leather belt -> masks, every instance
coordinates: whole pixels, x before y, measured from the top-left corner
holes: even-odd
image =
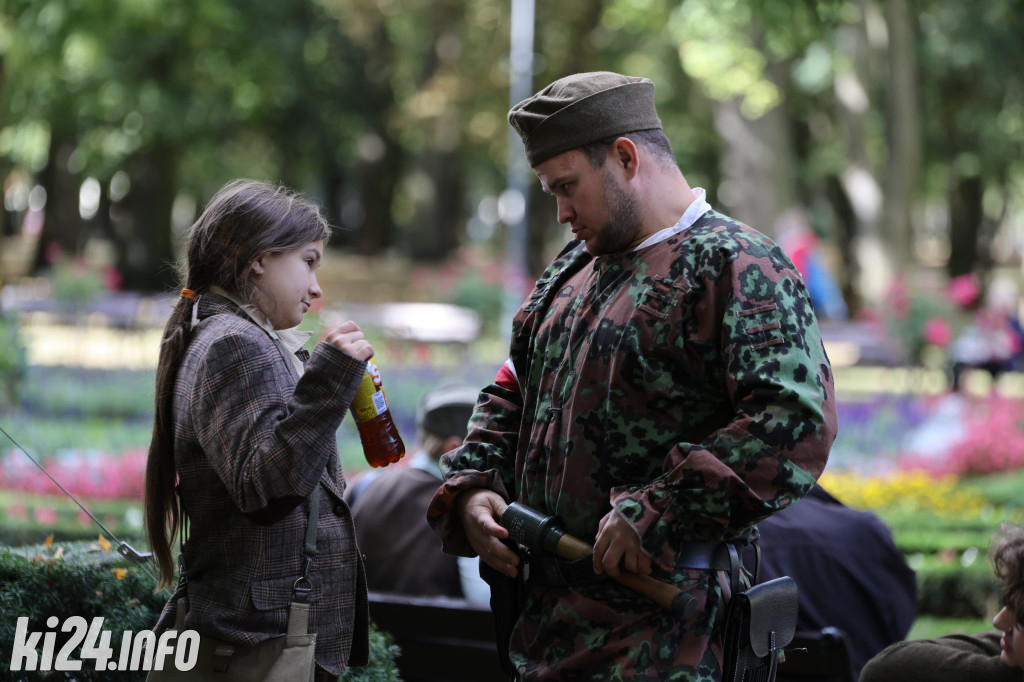
[[[547,587],[556,586],[576,586],[596,583],[606,580],[608,576],[595,574],[593,570],[593,556],[588,556],[572,561],[562,560],[552,556],[542,556],[528,550],[520,552],[521,565],[525,570],[521,571],[522,579],[529,585],[539,585]]]
[[[543,556],[523,550],[521,554],[522,564],[526,570],[522,572],[524,580],[529,584],[549,586],[568,586],[590,584],[608,579],[606,575],[598,575],[593,572],[593,558],[589,556],[573,561],[566,561],[550,556]],[[742,568],[741,554],[736,544],[728,542],[686,542],[677,553],[676,568],[721,571],[729,573],[730,585],[735,593],[739,591]]]
[[[676,568],[722,571],[728,572],[730,585],[733,594],[737,593],[742,589],[741,576],[743,566],[740,551],[736,544],[729,542],[684,542],[677,555]],[[755,570],[755,577],[759,570],[759,565]]]
[[[739,564],[739,553],[735,544],[726,542],[687,542],[682,545],[677,555],[676,566],[682,568],[724,571],[731,571],[735,565]]]

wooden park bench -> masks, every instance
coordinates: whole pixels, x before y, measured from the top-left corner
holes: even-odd
[[[401,650],[397,663],[402,679],[406,682],[505,682],[497,657],[492,614],[489,608],[461,599],[442,597],[422,597],[376,592],[369,592],[370,617],[380,630],[390,633]]]

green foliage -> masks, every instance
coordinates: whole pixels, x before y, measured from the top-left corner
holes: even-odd
[[[14,411],[0,414],[0,420],[6,422],[5,428],[32,454],[54,455],[64,450],[74,450],[82,452],[102,451],[108,453],[120,453],[127,448],[147,447],[151,433],[151,421],[132,420],[112,421],[110,417],[87,416],[83,417],[65,416],[37,416],[25,411]],[[3,443],[0,452],[4,452],[9,443]]]
[[[103,629],[112,631],[111,644],[117,658],[120,650],[121,633],[126,630],[137,632],[153,627],[168,595],[154,593],[155,581],[151,575],[130,564],[114,550],[105,551],[95,543],[77,543],[60,547],[35,546],[17,549],[0,548],[0,611],[5,615],[0,621],[0,658],[10,662],[17,617],[29,617],[29,631],[46,632],[46,620],[51,616],[63,623],[68,616],[81,616],[91,623],[94,617],[104,617]],[[122,673],[98,672],[86,663],[76,678],[82,682],[94,680],[144,680],[146,673]],[[57,644],[58,651],[69,635],[58,631]],[[117,569],[126,570],[122,575]]]
[[[46,622],[52,615],[62,623],[70,616],[81,616],[90,624],[95,617],[104,617],[103,628],[111,632],[110,643],[115,661],[120,657],[121,634],[125,631],[139,632],[153,628],[169,594],[165,591],[155,594],[155,579],[152,573],[129,562],[113,549],[104,549],[96,543],[72,543],[21,547],[16,549],[0,547],[0,654],[0,659],[10,661],[18,617],[28,617],[28,631],[47,632]],[[339,679],[345,682],[377,682],[400,681],[395,662],[399,651],[391,636],[370,626],[370,663],[367,667],[350,669]],[[77,682],[102,681],[140,682],[145,679],[146,672],[98,672],[85,661],[81,672],[75,674]],[[66,642],[69,633],[57,632],[56,651]],[[68,679],[62,676],[50,676],[45,679]]]
[[[883,511],[879,515],[891,529],[897,544],[906,554],[933,554],[945,551],[963,552],[971,548],[979,549],[983,555],[994,530],[1002,518],[999,512],[970,518],[944,516],[919,509],[888,509]]]
[[[999,474],[968,479],[966,483],[977,489],[978,493],[994,505],[1000,506],[1009,509],[1018,509],[1024,507],[1024,501],[1021,497],[1021,491],[1024,487],[1024,469],[1004,472]]]
[[[396,663],[400,650],[389,633],[380,630],[371,622],[370,637],[370,653],[368,665],[362,667],[350,668],[339,678],[339,682],[401,682]]]
[[[457,284],[452,302],[456,305],[462,306],[473,310],[480,316],[485,330],[493,332],[497,329],[503,307],[504,289],[501,283],[485,283],[475,270],[467,270],[465,274]]]
[[[56,301],[67,306],[73,311],[80,311],[106,289],[101,273],[95,268],[90,266],[83,260],[74,260],[62,258],[53,264],[51,275],[52,294]]]
[[[929,320],[944,320],[954,331],[958,325],[957,313],[952,303],[942,292],[915,282],[909,282],[901,274],[895,280],[883,303],[884,307],[882,312],[886,326],[887,335],[890,340],[899,344],[903,361],[912,365],[920,365],[924,362],[929,342],[926,331]]]
[[[950,556],[934,556],[922,561],[912,562],[917,573],[918,591],[918,613],[949,618],[984,618],[994,616],[1001,586],[983,556],[965,566],[959,558]]]
[[[965,633],[972,634],[992,629],[991,620],[986,618],[943,618],[926,615],[917,617],[906,638],[910,640],[934,638],[956,633]]]
[[[20,491],[0,490],[0,508],[4,515],[4,521],[0,526],[0,545],[19,547],[30,544],[53,534],[55,542],[83,541],[97,538],[101,531],[94,521],[87,517],[75,504],[54,486],[55,494],[51,495],[28,494]],[[143,542],[144,534],[142,527],[142,505],[140,500],[92,499],[80,499],[92,514],[120,539],[132,543]]]
[[[18,403],[22,387],[27,370],[26,348],[21,337],[20,328],[16,317],[9,315],[0,315],[0,387],[0,410]]]
[[[22,394],[22,405],[25,410],[37,414],[63,417],[104,417],[111,426],[110,418],[143,421],[152,420],[154,396],[155,370],[117,370],[62,367],[33,366],[27,369],[25,385]]]
[[[123,171],[136,186],[153,181],[131,163],[166,149],[174,171],[164,196],[193,196],[198,203],[227,178],[247,174],[315,189],[338,223],[353,230],[341,239],[367,240],[379,249],[406,247],[428,216],[417,208],[442,203],[450,238],[464,222],[462,212],[500,191],[509,148],[507,143],[509,3],[485,0],[414,3],[319,0],[253,5],[232,0],[209,0],[200,3],[118,0],[104,2],[6,2],[0,13],[0,49],[5,75],[0,111],[0,155],[6,163],[38,176],[48,162],[51,139],[73,140],[74,152],[61,167],[79,180],[88,175],[104,181]],[[654,77],[666,128],[689,175],[715,180],[721,160],[712,111],[720,101],[737,98],[752,120],[774,107],[784,107],[799,175],[784,189],[809,201],[826,202],[836,178],[868,161],[875,177],[883,177],[893,130],[887,112],[904,92],[890,92],[888,61],[890,9],[885,3],[706,0],[575,0],[563,3],[538,3],[535,29],[534,87],[573,71],[611,69]],[[1019,1],[993,0],[981,8],[953,0],[938,0],[909,8],[916,26],[917,89],[925,147],[924,162],[938,179],[925,186],[930,200],[943,197],[949,175],[983,175],[992,219],[1018,182],[1024,134],[1019,41],[1024,18]],[[856,79],[856,107],[864,107],[862,124],[851,130],[842,112],[854,106],[842,98],[844,79]],[[423,201],[395,190],[415,174],[429,176]],[[378,219],[342,219],[341,203]]]

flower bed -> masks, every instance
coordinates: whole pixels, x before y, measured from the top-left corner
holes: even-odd
[[[891,527],[898,544],[918,572],[923,614],[936,610],[955,613],[962,603],[984,604],[991,574],[984,559],[990,536],[1002,520],[1024,522],[1019,491],[1024,482],[1007,472],[1024,471],[1024,400],[993,396],[864,393],[842,395],[839,404],[840,431],[821,484],[851,507],[873,510]],[[141,503],[151,408],[150,398],[142,399],[151,380],[140,373],[57,373],[31,371],[33,380],[19,409],[1,416],[18,426],[14,435],[23,437],[51,473],[118,537],[141,543]],[[0,455],[0,543],[16,545],[39,541],[52,533],[59,540],[96,538],[99,528],[23,454],[9,445]],[[382,368],[389,399],[409,451],[415,447],[415,408],[420,395],[438,384],[454,381],[484,384],[495,369],[486,365],[456,366],[415,365],[384,360]],[[354,425],[346,418],[338,437],[345,475],[352,481],[367,469]],[[60,396],[47,394],[48,385]]]

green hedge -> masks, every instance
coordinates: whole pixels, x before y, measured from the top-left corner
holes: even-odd
[[[63,494],[46,495],[0,490],[0,509],[7,516],[0,525],[0,546],[15,547],[28,546],[52,534],[56,543],[63,544],[79,541],[94,540],[102,533],[95,522],[83,514],[79,508]],[[111,533],[135,546],[143,546],[143,509],[141,500],[89,499],[82,502],[96,518],[100,519]],[[38,518],[36,513],[43,509],[47,515]]]
[[[956,558],[950,560],[937,557],[928,557],[923,563],[912,561],[916,566],[918,590],[918,614],[949,618],[990,618],[998,609],[997,605],[1000,597],[1000,585],[985,557],[982,555],[966,567]]]
[[[153,575],[122,557],[114,549],[104,550],[97,542],[78,542],[46,547],[41,545],[18,548],[0,547],[0,640],[0,655],[5,672],[9,671],[18,617],[29,617],[28,632],[47,632],[46,622],[52,615],[62,623],[70,616],[80,616],[90,623],[95,616],[104,618],[103,629],[111,632],[110,644],[114,660],[120,660],[121,633],[127,630],[137,632],[152,629],[167,598],[167,593],[154,594],[155,581]],[[400,681],[395,661],[399,652],[389,635],[371,628],[371,665],[349,670],[341,681]],[[63,673],[10,673],[9,679],[18,682],[62,680],[93,681],[143,681],[146,672],[97,672],[86,659],[80,672],[70,673],[73,678]],[[57,631],[56,652],[70,634]]]

